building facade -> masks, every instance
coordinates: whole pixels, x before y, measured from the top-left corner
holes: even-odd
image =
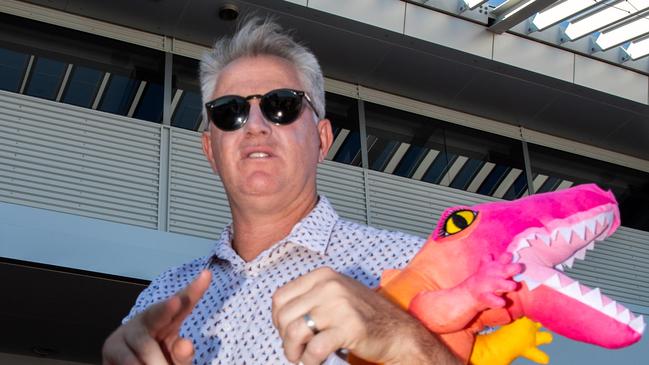
[[[199,134],[205,126],[197,77],[198,58],[216,38],[235,30],[235,22],[222,19],[225,4],[243,16],[272,14],[317,54],[325,71],[327,114],[334,127],[335,141],[318,174],[318,186],[344,218],[375,226],[428,236],[441,212],[449,206],[510,199],[592,182],[613,191],[620,203],[623,228],[570,270],[574,277],[620,301],[638,313],[649,314],[649,66],[647,58],[623,59],[615,47],[593,52],[583,37],[571,42],[550,42],[552,28],[532,33],[500,17],[497,4],[490,2],[462,11],[458,2],[381,0],[329,1],[218,1],[188,0],[172,2],[30,1],[1,0],[0,5],[0,268],[7,300],[0,304],[0,322],[7,331],[0,335],[0,363],[98,363],[101,342],[125,314],[139,291],[162,270],[206,253],[230,217],[223,187],[202,156]],[[622,352],[609,352],[561,340],[547,349],[556,364],[609,362],[634,363],[649,347],[647,341]]]

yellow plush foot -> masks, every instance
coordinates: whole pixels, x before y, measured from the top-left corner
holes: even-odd
[[[470,360],[470,364],[475,365],[507,365],[514,361],[517,357],[523,357],[540,364],[548,364],[550,357],[537,346],[552,343],[552,333],[539,331],[542,325],[525,317],[523,317],[507,325],[503,326],[496,331],[488,334],[477,336]]]

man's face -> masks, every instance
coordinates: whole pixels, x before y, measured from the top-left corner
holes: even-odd
[[[275,125],[265,120],[259,108],[259,99],[252,99],[248,119],[242,128],[234,131],[222,131],[212,124],[209,131],[203,134],[203,145],[205,154],[213,168],[220,176],[231,199],[236,203],[242,198],[254,197],[271,197],[281,199],[293,199],[309,196],[304,194],[315,194],[316,163],[323,160],[331,144],[332,134],[329,120],[321,120],[316,125],[314,112],[304,99],[300,117],[289,125]],[[226,66],[219,77],[211,99],[226,95],[234,95],[247,96],[255,94],[263,95],[271,90],[282,88],[304,90],[294,66],[287,61],[272,55],[238,59]]]

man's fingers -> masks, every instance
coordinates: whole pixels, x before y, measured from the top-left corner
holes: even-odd
[[[169,299],[170,301],[174,298],[179,301],[179,306],[173,315],[171,322],[155,337],[158,339],[163,339],[169,336],[177,335],[178,332],[182,323],[191,312],[197,303],[210,285],[211,277],[211,272],[207,270],[203,270],[189,285]]]
[[[305,365],[318,365],[323,363],[329,355],[335,352],[342,347],[341,338],[343,337],[334,330],[327,330],[321,332],[316,335],[308,342],[300,360]]]
[[[171,346],[171,355],[176,365],[190,365],[192,362],[194,354],[194,347],[191,341],[187,339],[182,338],[178,338]]]
[[[144,326],[152,336],[158,333],[170,325],[173,319],[177,314],[181,307],[180,299],[174,296],[168,299],[150,306],[148,309],[141,313],[141,321]]]
[[[277,316],[278,309],[283,308],[285,304],[297,297],[302,295],[309,291],[318,283],[328,278],[335,277],[338,275],[335,271],[327,267],[321,267],[286,284],[275,291],[272,298],[272,317],[273,323],[277,328],[279,324]]]
[[[297,362],[301,357],[307,343],[313,338],[314,334],[312,330],[307,325],[302,315],[288,324],[287,324],[284,330],[284,335],[282,335],[284,352],[287,359],[292,362]]]
[[[126,345],[131,352],[135,354],[142,364],[168,364],[159,343],[149,335],[147,327],[140,327],[132,331],[126,331],[124,334],[124,338]]]

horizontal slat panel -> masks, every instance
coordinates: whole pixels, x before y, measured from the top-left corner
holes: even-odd
[[[370,197],[370,218],[373,225],[388,229],[404,231],[427,238],[436,225],[440,215],[447,208],[459,205],[472,205],[496,199],[450,188],[374,171],[369,171]]]
[[[231,219],[228,201],[220,179],[211,169],[202,152],[200,133],[172,128],[171,138],[170,185],[170,212],[169,227],[170,231],[202,237],[216,239],[223,228]]]
[[[318,167],[317,177],[318,191],[329,199],[336,210],[341,217],[364,224],[367,223],[364,180],[364,174],[362,168],[329,161],[323,161]]]
[[[0,201],[13,203],[152,228],[157,228],[160,151],[160,126],[92,110],[17,94],[0,92],[0,180]]]

